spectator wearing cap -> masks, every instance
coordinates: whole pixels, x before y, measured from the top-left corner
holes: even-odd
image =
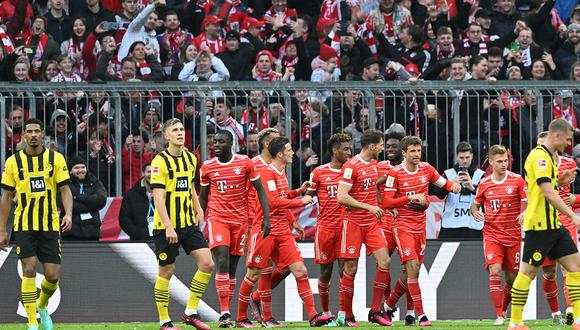
[[[217,98],[215,102],[214,111],[214,116],[208,121],[215,126],[216,130],[226,130],[232,133],[233,138],[234,136],[233,151],[237,153],[245,149],[245,141],[244,130],[243,126],[234,119],[231,115],[232,106],[231,106],[230,102],[222,98]]]
[[[32,52],[27,54],[29,60],[31,64],[32,72],[34,77],[40,77],[41,73],[41,69],[43,65],[43,61],[51,60],[55,60],[60,53],[60,46],[55,41],[51,35],[45,32],[47,23],[46,17],[38,16],[33,21],[30,36],[24,41],[24,47],[32,49]]]
[[[78,4],[83,0],[77,0],[75,1],[69,1],[69,8],[71,8],[70,15],[73,17],[84,17],[87,21],[87,27],[89,31],[93,31],[100,22],[104,21],[115,22],[115,15],[100,5],[101,0],[86,0],[86,6],[72,6],[73,2]]]
[[[410,25],[412,26],[402,28],[399,33],[399,38],[400,42],[397,46],[393,46],[390,42],[388,42],[384,35],[379,35],[378,39],[380,47],[379,48],[381,54],[389,58],[391,58],[405,66],[410,63],[415,64],[419,69],[421,73],[429,66],[431,54],[428,51],[422,48],[424,31],[418,25]]]
[[[318,82],[336,81],[340,80],[341,74],[341,69],[338,63],[338,55],[336,49],[333,48],[323,43],[320,48],[320,55],[312,60],[312,70],[311,81]]]
[[[491,32],[501,37],[509,35],[514,29],[517,21],[522,17],[520,12],[517,8],[514,0],[498,0],[491,8],[492,13]]]
[[[240,32],[240,42],[243,44],[247,44],[252,46],[255,50],[255,53],[265,49],[266,47],[262,38],[262,28],[266,23],[249,16],[245,18],[242,24],[242,28]]]
[[[229,30],[226,35],[226,46],[225,50],[217,54],[215,57],[221,60],[226,67],[232,81],[245,81],[252,80],[252,76],[251,71],[256,53],[255,49],[251,46],[245,43],[240,43],[240,34],[234,30]]]
[[[160,50],[159,43],[156,36],[157,34],[155,29],[157,23],[158,15],[155,11],[155,8],[161,6],[166,1],[162,0],[154,0],[141,11],[129,25],[122,39],[118,52],[118,58],[122,60],[129,54],[130,48],[135,42],[140,41],[154,49],[156,58],[159,59],[159,54]],[[91,2],[95,0],[87,0]]]
[[[74,127],[70,122],[70,118],[65,111],[60,109],[56,109],[52,114],[50,121],[50,125],[53,129],[53,137],[56,143],[56,150],[64,155],[69,155],[74,153],[76,151],[70,149],[70,145],[72,141],[75,136],[75,132]]]
[[[482,34],[484,38],[489,38],[489,40],[494,40],[499,38],[500,37],[492,33],[491,30],[491,24],[492,12],[487,9],[483,8],[481,8],[474,15],[476,24],[479,24],[482,30]]]
[[[214,55],[224,50],[225,48],[225,43],[224,39],[220,37],[221,23],[221,19],[214,15],[207,15],[202,22],[202,33],[194,39],[194,43],[200,51],[206,49]]]
[[[104,146],[100,135],[96,127],[90,127],[87,136],[87,150],[80,152],[79,157],[83,159],[87,165],[90,172],[94,174],[101,182],[105,188],[108,196],[115,196],[115,166],[114,159]]]
[[[70,173],[70,181],[68,185],[71,191],[73,198],[72,226],[70,230],[61,234],[63,240],[99,240],[101,236],[101,221],[99,211],[105,206],[107,199],[107,193],[103,184],[93,175],[88,170],[85,162],[82,158],[75,156],[68,162],[68,166]],[[61,218],[64,214],[64,208],[60,194],[57,194],[57,205],[61,211]]]
[[[213,82],[222,81],[228,81],[230,77],[229,71],[220,58],[214,55],[210,52],[206,50],[203,50],[198,53],[194,61],[185,64],[178,77],[180,81],[209,81]]]
[[[567,26],[566,39],[554,55],[557,62],[561,71],[564,76],[570,76],[570,69],[573,63],[577,61],[577,60],[580,55],[580,23],[573,23]]]
[[[579,115],[576,110],[573,106],[573,99],[574,95],[571,90],[561,90],[556,92],[556,96],[553,101],[553,119],[562,118],[566,119],[576,131],[579,127],[579,120],[578,122]]]
[[[149,142],[149,134],[145,131],[141,129],[135,129],[126,139],[125,146],[122,150],[123,187],[123,192],[124,194],[133,187],[133,186],[142,176],[142,169],[144,165],[151,162],[154,155],[146,151],[146,147]]]
[[[51,35],[54,39],[59,45],[70,37],[70,33],[72,29],[72,19],[64,10],[64,0],[50,0],[50,9],[45,16],[47,21],[46,32]]]
[[[373,57],[369,58],[367,58],[363,63],[363,73],[361,77],[362,81],[383,81],[384,79],[380,73],[380,64],[381,64],[378,60]]]
[[[140,171],[142,176],[124,195],[119,212],[119,223],[124,232],[129,236],[131,240],[147,240],[151,238],[153,229],[153,216],[155,207],[153,201],[152,190],[150,185],[151,177],[151,164],[147,162]]]
[[[280,81],[278,80],[289,81],[289,76],[285,74],[284,76],[277,71],[282,69],[278,66],[275,71],[273,68],[275,64],[273,56],[271,52],[267,50],[261,50],[256,56],[256,63],[252,69],[252,77],[257,81],[263,82],[272,81]]]
[[[150,102],[146,105],[143,117],[143,121],[141,124],[140,129],[144,131],[148,134],[148,138],[150,142],[149,146],[148,151],[156,154],[161,151],[165,148],[165,144],[162,132],[162,123],[161,108],[159,103],[155,102]]]
[[[181,29],[181,24],[177,12],[170,10],[165,13],[165,18],[164,20],[166,31],[157,37],[160,45],[160,56],[163,69],[166,76],[170,76],[172,68],[179,60],[181,50],[184,45],[192,43],[194,37],[192,34]]]

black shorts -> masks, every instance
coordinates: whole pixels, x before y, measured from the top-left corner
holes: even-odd
[[[19,259],[21,259],[36,256],[41,263],[48,263],[61,264],[61,256],[60,233],[56,231],[42,232],[44,231],[17,231],[13,234],[17,245],[16,250]]]
[[[534,266],[538,267],[542,265],[545,258],[547,257],[551,260],[555,260],[578,252],[578,249],[574,243],[568,231],[563,227],[557,230],[535,231],[526,231],[525,234],[522,261]]]
[[[189,254],[196,249],[208,248],[208,244],[207,241],[197,226],[190,226],[190,227],[179,229],[175,229],[178,237],[178,244],[169,244],[166,238],[165,230],[153,230],[153,237],[155,245],[155,251],[159,265],[163,266],[173,264],[179,254],[179,247],[181,246],[186,254]]]

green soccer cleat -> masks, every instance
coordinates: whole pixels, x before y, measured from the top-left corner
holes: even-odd
[[[330,322],[323,326],[328,327],[337,327],[338,325],[337,321],[335,320],[331,320]]]
[[[345,318],[345,312],[343,311],[339,311],[335,320],[337,326],[345,326],[346,323]]]
[[[49,313],[46,308],[41,308],[37,307],[37,311],[40,316],[40,324],[42,325],[42,329],[45,330],[52,330],[53,328],[53,323]]]
[[[39,329],[37,324],[33,325],[29,325],[31,324],[27,325],[27,330],[37,330]]]

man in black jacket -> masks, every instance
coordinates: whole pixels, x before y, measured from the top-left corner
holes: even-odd
[[[101,235],[101,220],[98,212],[105,206],[107,198],[106,190],[103,185],[98,179],[88,172],[85,162],[82,158],[75,156],[69,162],[68,167],[70,171],[70,181],[69,186],[73,196],[73,206],[72,227],[70,231],[62,233],[62,240],[98,240]],[[64,210],[60,196],[61,195],[57,195],[57,204],[60,210]]]
[[[252,80],[252,76],[251,69],[254,63],[254,58],[257,52],[255,48],[245,43],[240,43],[240,36],[238,32],[231,30],[226,35],[226,49],[216,55],[219,58],[223,61],[230,74],[230,80],[235,81]]]
[[[142,178],[124,195],[119,214],[119,223],[124,232],[129,236],[131,240],[148,240],[152,233],[152,225],[154,210],[154,206],[150,184],[151,174],[151,163],[143,164],[142,174]]]

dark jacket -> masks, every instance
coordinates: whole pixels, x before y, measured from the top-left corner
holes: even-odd
[[[98,240],[101,235],[101,220],[98,212],[106,205],[107,195],[103,185],[98,179],[88,172],[87,176],[82,185],[83,189],[81,195],[81,183],[76,178],[72,176],[69,185],[73,198],[72,227],[70,231],[62,232],[62,238],[66,240]],[[57,196],[57,204],[60,209],[63,210],[62,198],[59,193]],[[61,212],[61,217],[64,216],[64,211]]]
[[[47,33],[53,36],[54,40],[60,45],[64,41],[69,39],[71,35],[73,21],[71,17],[64,13],[62,18],[58,19],[54,17],[51,11],[49,11],[45,16],[48,22],[46,29]]]
[[[515,10],[508,14],[494,10],[492,13],[492,20],[490,30],[491,28],[492,33],[502,37],[509,35],[513,31],[515,27],[516,22],[521,18],[521,14],[517,8]]]
[[[255,48],[245,43],[240,43],[239,49],[233,52],[225,50],[215,55],[223,61],[230,74],[230,81],[246,81],[253,80],[251,70],[254,64],[256,52]]]
[[[112,75],[108,72],[107,68],[112,57],[110,53],[106,52],[102,52],[97,62],[96,67],[96,76],[100,79],[104,81],[121,81],[122,79],[116,75]],[[135,78],[139,79],[143,81],[162,81],[164,77],[164,73],[160,63],[154,55],[146,55],[145,60],[150,65],[151,73],[145,78],[139,75],[139,69],[137,66],[137,75]]]
[[[533,14],[529,14],[526,18],[526,22],[533,31],[534,38],[536,43],[547,49],[550,49],[555,41],[558,39],[558,33],[554,28],[551,23],[551,17],[550,13],[554,6],[555,1],[551,0],[547,0],[537,13]]]
[[[146,192],[146,188],[142,184],[142,180],[139,180],[123,197],[123,198],[119,213],[119,223],[124,232],[128,234],[131,240],[146,240],[150,238],[148,228],[148,221],[150,202]]]

